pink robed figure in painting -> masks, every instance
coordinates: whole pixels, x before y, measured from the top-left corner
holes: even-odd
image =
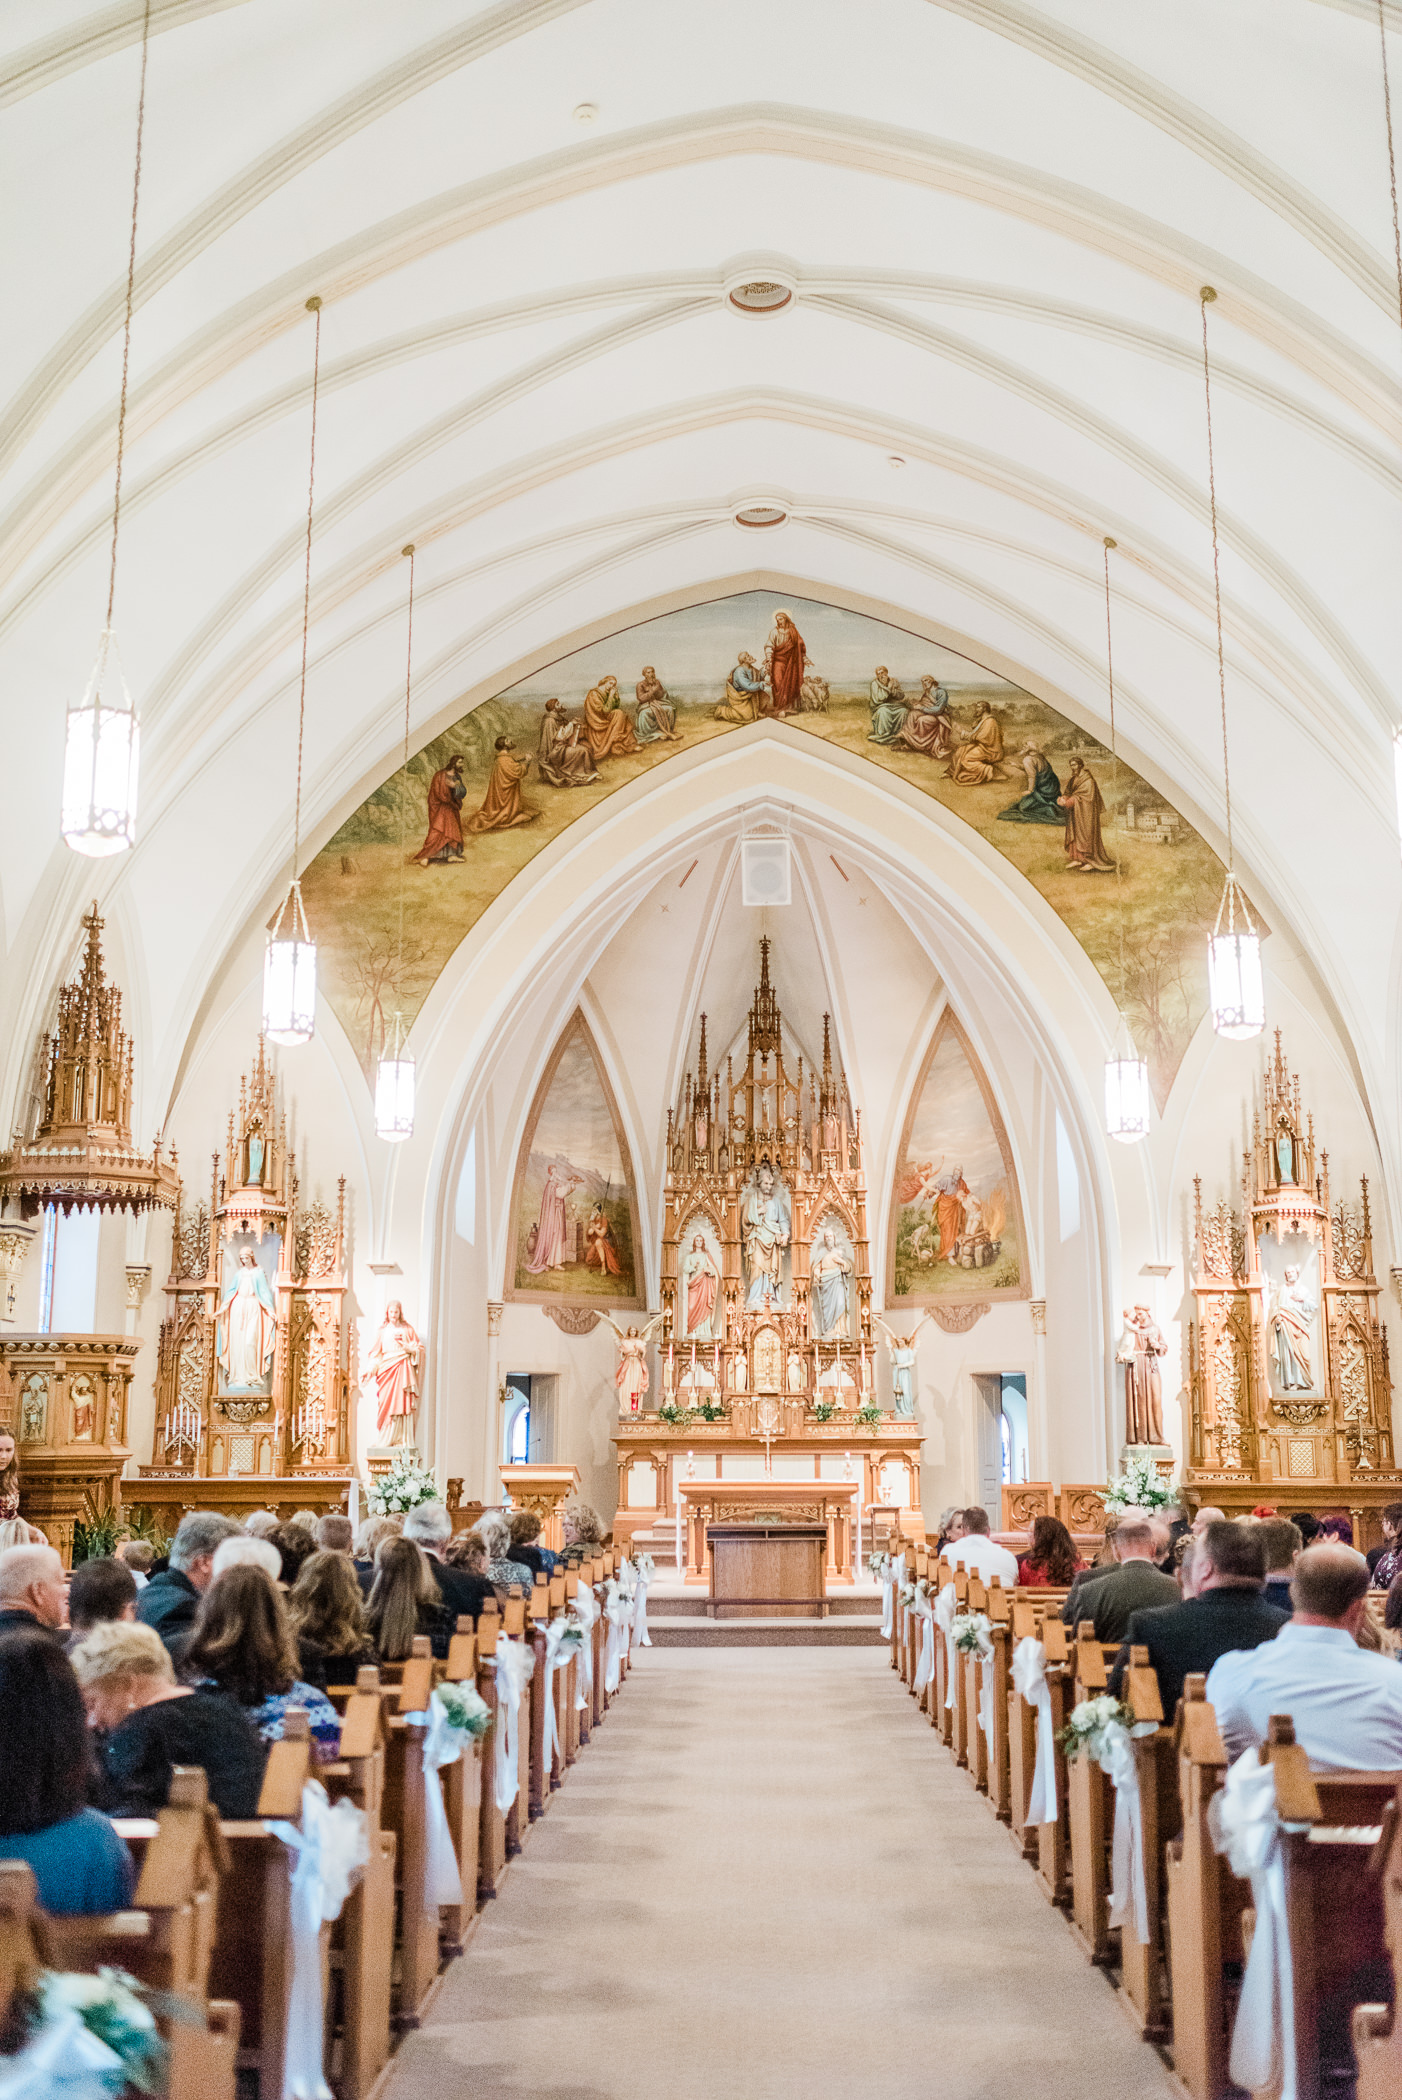
[[[552,1162],[547,1168],[536,1229],[535,1246],[526,1265],[529,1274],[539,1274],[562,1267],[568,1259],[568,1227],[566,1215],[566,1198],[581,1185],[578,1177],[563,1179],[556,1165]]]
[[[383,1440],[388,1430],[392,1445],[410,1441],[419,1394],[418,1371],[422,1350],[419,1336],[405,1318],[400,1301],[390,1301],[385,1316],[367,1360],[362,1382],[367,1386],[373,1381],[376,1395],[376,1430]]]
[[[775,612],[773,628],[765,648],[765,665],[770,679],[773,713],[778,714],[801,710],[802,705],[802,686],[806,661],[806,646],[790,616],[781,610]]]

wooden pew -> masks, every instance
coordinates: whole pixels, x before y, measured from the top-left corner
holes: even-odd
[[[500,1636],[500,1620],[495,1613],[484,1612],[477,1621],[477,1689],[492,1716],[481,1746],[482,1777],[480,1797],[478,1897],[481,1902],[495,1898],[504,1876],[507,1862],[506,1826],[502,1811],[497,1807],[493,1781],[496,1731],[499,1724],[497,1706],[496,1651]]]
[[[1011,1800],[1010,1711],[1013,1591],[1005,1590],[999,1577],[995,1576],[987,1589],[987,1604],[993,1653],[991,1659],[980,1664],[979,1690],[986,1675],[991,1681],[994,1737],[989,1763],[987,1793],[998,1822],[1011,1823]]]
[[[256,2072],[260,2100],[274,2100],[281,2094],[292,1964],[290,1885],[294,1862],[289,1848],[267,1826],[272,1819],[300,1823],[303,1787],[310,1772],[311,1752],[308,1718],[304,1711],[291,1708],[284,1717],[284,1737],[270,1744],[256,1819],[221,1822],[220,1829],[229,1853],[230,1868],[220,1881],[210,1976],[210,1990],[221,1999],[234,2000],[241,2008],[240,2069]]]
[[[1208,1823],[1208,1806],[1222,1784],[1228,1761],[1214,1712],[1205,1697],[1205,1675],[1189,1675],[1172,1732],[1177,1758],[1181,1830],[1167,1847],[1166,1869],[1174,2066],[1192,2100],[1219,2100],[1227,2091],[1228,2040],[1222,1965],[1244,1960],[1241,1920],[1249,1885],[1239,1883],[1213,1849]]]
[[[1167,1844],[1178,1835],[1181,1825],[1176,1746],[1173,1729],[1164,1725],[1158,1683],[1146,1648],[1132,1647],[1123,1695],[1139,1723],[1159,1722],[1155,1734],[1136,1737],[1133,1744],[1139,1783],[1149,1941],[1141,1944],[1131,1924],[1121,1932],[1121,1985],[1144,2039],[1163,2040],[1170,2030],[1170,2002],[1164,1940],[1165,1884],[1164,1857]]]
[[[332,1928],[330,1956],[333,1988],[327,2006],[327,2028],[334,2081],[340,2100],[366,2100],[390,2055],[392,1963],[385,1958],[394,1941],[397,1834],[383,1827],[386,1741],[385,1701],[380,1689],[368,1686],[351,1691],[345,1699],[339,1759],[316,1772],[332,1800],[348,1799],[365,1813],[371,1854]]]
[[[1394,2100],[1402,2090],[1402,2008],[1397,2003],[1399,1983],[1402,1979],[1402,1786],[1384,1814],[1379,1843],[1370,1866],[1378,1885],[1385,1921],[1385,1932],[1394,1982],[1392,2003],[1365,2004],[1354,2009],[1353,2039],[1358,2071],[1356,2100]]]
[[[461,1907],[448,1907],[442,1912],[444,1940],[451,1950],[461,1949],[476,1914],[479,1888],[483,1777],[482,1738],[478,1737],[456,1763],[445,1768],[442,1775],[445,1807],[465,1896]],[[461,1615],[450,1643],[445,1668],[445,1681],[477,1689],[477,1640],[472,1619]]]
[[[1100,1967],[1111,1964],[1116,1952],[1108,1919],[1109,1875],[1109,1848],[1113,1811],[1113,1787],[1097,1762],[1084,1754],[1068,1762],[1072,1926],[1091,1960]],[[1074,1684],[1073,1705],[1104,1693],[1107,1685],[1106,1652],[1095,1638],[1092,1620],[1079,1622],[1073,1657]]]
[[[1042,1638],[1047,1660],[1046,1674],[1050,1700],[1052,1726],[1057,1742],[1055,1752],[1055,1772],[1058,1812],[1056,1820],[1036,1826],[1036,1861],[1038,1878],[1049,1901],[1061,1908],[1070,1905],[1069,1865],[1069,1794],[1067,1762],[1059,1740],[1069,1714],[1073,1692],[1072,1665],[1068,1630],[1058,1616],[1042,1620]]]
[[[956,1754],[956,1762],[965,1766],[977,1792],[988,1793],[989,1761],[987,1741],[981,1718],[980,1695],[982,1680],[981,1660],[976,1651],[958,1651],[960,1703],[962,1707],[964,1754],[962,1759]],[[975,1577],[969,1577],[964,1608],[967,1612],[987,1615],[988,1593],[982,1581]]]

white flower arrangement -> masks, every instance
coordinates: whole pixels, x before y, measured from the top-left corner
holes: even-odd
[[[1126,1460],[1121,1476],[1107,1484],[1105,1502],[1106,1510],[1119,1515],[1131,1508],[1147,1511],[1159,1510],[1177,1501],[1177,1492],[1173,1485],[1162,1477],[1154,1460],[1145,1456],[1133,1456]]]
[[[904,1609],[909,1609],[914,1603],[917,1593],[916,1584],[908,1582],[903,1584],[899,1592],[899,1604]]]
[[[446,1682],[434,1688],[432,1697],[443,1710],[451,1726],[476,1738],[485,1735],[490,1724],[491,1714],[489,1707],[472,1686],[458,1682]]]
[[[560,1649],[564,1654],[577,1653],[584,1645],[585,1631],[584,1624],[571,1612],[562,1622],[558,1619],[551,1624],[560,1627]]]
[[[1086,1755],[1096,1762],[1103,1761],[1111,1731],[1121,1729],[1128,1733],[1136,1726],[1131,1708],[1110,1694],[1102,1694],[1076,1704],[1059,1738],[1068,1761]]]
[[[424,1503],[441,1500],[434,1475],[425,1468],[416,1447],[408,1446],[396,1452],[385,1475],[370,1481],[366,1499],[369,1512],[375,1516],[402,1514]]]
[[[965,1653],[985,1653],[989,1652],[991,1623],[987,1615],[981,1612],[956,1613],[951,1624],[951,1634],[956,1648]]]
[[[886,1553],[875,1552],[868,1556],[867,1566],[870,1573],[879,1579],[885,1570],[890,1564],[891,1557]]]
[[[655,1571],[655,1559],[648,1553],[636,1553],[631,1557],[641,1580],[649,1580]]]

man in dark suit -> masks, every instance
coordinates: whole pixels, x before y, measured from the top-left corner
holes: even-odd
[[[1110,1676],[1110,1690],[1118,1696],[1133,1645],[1146,1647],[1157,1677],[1164,1716],[1171,1720],[1188,1674],[1205,1673],[1227,1652],[1251,1649],[1273,1638],[1289,1614],[1264,1601],[1261,1594],[1266,1574],[1266,1551],[1257,1526],[1225,1521],[1209,1523],[1190,1549],[1185,1568],[1185,1587],[1193,1592],[1179,1604],[1162,1609],[1139,1610],[1131,1617]]]
[[[497,1596],[489,1579],[446,1565],[442,1554],[452,1535],[452,1519],[443,1503],[419,1504],[406,1515],[402,1535],[418,1545],[427,1557],[444,1603],[455,1616],[467,1615],[476,1618]]]
[[[1097,1640],[1107,1644],[1122,1640],[1132,1614],[1176,1602],[1180,1594],[1176,1581],[1160,1572],[1154,1563],[1157,1542],[1153,1526],[1146,1517],[1126,1516],[1113,1535],[1117,1564],[1089,1580],[1083,1578],[1074,1585],[1063,1609],[1063,1621],[1073,1629],[1082,1619],[1092,1619]]]

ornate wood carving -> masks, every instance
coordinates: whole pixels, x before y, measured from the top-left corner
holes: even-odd
[[[132,1454],[126,1443],[129,1391],[140,1340],[112,1334],[58,1335],[7,1332],[0,1335],[0,1423],[12,1429],[19,1446],[22,1515],[45,1530],[67,1565],[71,1562],[74,1525],[93,1509],[101,1511],[120,1505],[120,1474]]]

